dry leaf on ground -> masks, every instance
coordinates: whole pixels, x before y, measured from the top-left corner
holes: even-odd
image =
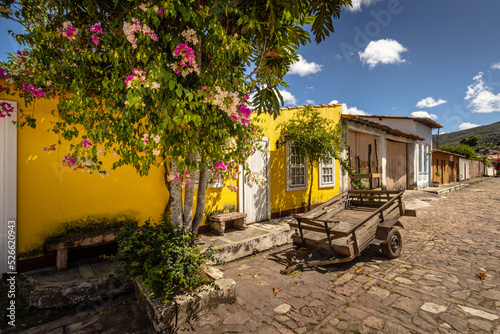
[[[273,288],[273,293],[275,293],[275,294],[279,292],[280,291],[279,287],[275,287],[277,288]]]
[[[480,278],[482,280],[486,279],[487,275],[486,273],[480,273],[476,274],[476,277]]]
[[[357,274],[358,275],[363,273],[364,271],[364,269],[360,268],[359,268],[355,270],[355,274]]]

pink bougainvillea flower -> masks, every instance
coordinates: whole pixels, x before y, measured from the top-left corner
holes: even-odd
[[[73,168],[73,171],[82,166],[76,166],[76,159],[74,155],[65,155],[62,162],[63,166],[67,166]]]
[[[28,57],[28,53],[27,51],[23,51],[17,50],[16,54],[17,54],[19,59],[20,59],[21,62],[25,62],[26,60],[27,55]]]
[[[159,16],[163,15],[164,11],[164,7],[162,6],[161,5],[158,12],[158,16]]]
[[[0,102],[0,118],[10,117],[13,112],[14,112],[14,108],[10,103],[6,102]]]
[[[8,79],[12,76],[11,75],[8,70],[1,67],[0,68],[0,78],[4,79]]]
[[[84,139],[82,143],[83,147],[86,149],[87,149],[93,145],[88,139]]]
[[[70,41],[74,41],[79,33],[79,29],[75,28],[71,23],[64,22],[66,23],[63,23],[63,27],[61,30],[60,28],[61,36],[70,40]]]
[[[100,24],[94,24],[96,25],[92,25],[90,29],[91,32],[97,33],[97,32],[101,34],[105,34],[104,33]]]
[[[97,35],[94,34],[93,33],[91,38],[93,42],[97,47],[99,43],[99,39]]]

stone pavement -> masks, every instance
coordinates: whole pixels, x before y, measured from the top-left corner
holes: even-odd
[[[227,277],[237,280],[237,304],[224,305],[179,330],[180,332],[213,333],[421,333],[500,333],[500,178],[493,178],[459,191],[440,196],[417,191],[407,192],[406,204],[408,208],[418,207],[417,218],[403,217],[403,252],[399,259],[391,260],[384,258],[376,247],[371,247],[352,263],[304,271],[287,276],[280,275],[279,271],[285,267],[285,254],[291,249],[289,245],[234,262],[222,267]],[[487,274],[483,281],[475,275],[480,273]]]
[[[220,267],[227,277],[237,281],[237,302],[232,305],[223,305],[178,330],[178,332],[211,333],[412,333],[500,333],[500,178],[495,178],[443,196],[422,191],[409,191],[404,194],[407,208],[417,208],[417,218],[405,217],[401,219],[406,228],[402,231],[404,246],[400,258],[393,260],[384,259],[377,246],[370,247],[360,257],[349,263],[321,268],[309,269],[286,276],[279,273],[285,266],[286,254],[292,249],[290,244],[236,261]],[[146,317],[133,302],[122,303],[116,302],[91,312],[87,311],[27,330],[26,333],[152,333],[152,327],[145,324]],[[475,275],[480,273],[487,274],[483,281]]]

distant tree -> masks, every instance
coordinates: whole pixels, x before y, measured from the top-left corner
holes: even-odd
[[[480,161],[486,166],[490,165],[491,164],[491,160],[486,156],[482,156],[479,158],[479,162]]]
[[[463,155],[467,158],[471,160],[476,160],[477,156],[474,150],[471,146],[461,143],[457,145],[447,145],[439,147],[440,150],[452,153]]]
[[[340,124],[335,124],[333,120],[327,119],[321,116],[320,113],[311,106],[307,106],[303,109],[299,110],[291,120],[277,125],[288,144],[292,144],[303,158],[308,158],[310,180],[309,187],[308,210],[310,210],[311,204],[311,195],[313,184],[313,170],[318,167],[320,162],[326,162],[329,158],[333,157],[341,163],[345,167],[347,166],[346,162],[340,158],[339,152],[346,145],[342,135],[346,128]]]
[[[458,143],[461,144],[467,145],[471,147],[475,147],[478,146],[480,138],[476,135],[472,135],[468,138],[464,138]]]

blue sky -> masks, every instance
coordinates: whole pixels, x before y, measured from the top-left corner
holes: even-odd
[[[285,89],[288,105],[317,104],[327,104],[333,101],[344,104],[344,112],[377,115],[430,116],[443,126],[442,132],[452,132],[478,125],[485,125],[500,121],[500,6],[500,0],[467,1],[463,0],[354,0],[355,10],[344,10],[340,19],[334,23],[335,31],[326,41],[318,45],[311,44],[298,50],[302,60],[294,65],[285,79],[291,87]]]
[[[301,61],[295,64],[284,78],[291,87],[282,89],[286,106],[312,104],[342,103],[345,113],[380,115],[428,116],[444,126],[440,133],[450,132],[500,121],[500,7],[500,0],[465,1],[467,0],[353,0],[354,9],[343,11],[340,20],[334,21],[335,33],[318,45],[313,43],[299,49]],[[7,34],[8,29],[20,30],[4,19],[0,19],[0,60],[6,60],[5,52],[19,49],[14,39]]]

